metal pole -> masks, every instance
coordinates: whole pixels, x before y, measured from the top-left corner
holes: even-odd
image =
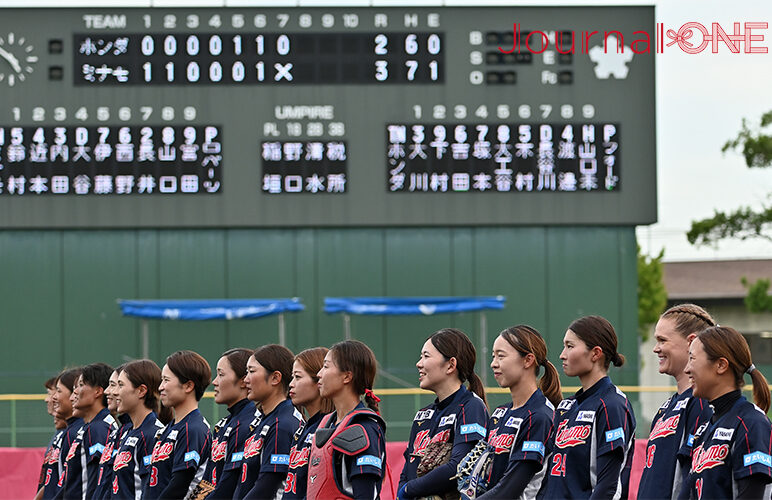
[[[480,334],[482,347],[481,350],[482,355],[481,364],[481,378],[484,386],[488,387],[488,372],[489,372],[487,364],[489,362],[487,338],[487,318],[484,310],[480,315]]]
[[[10,402],[10,408],[11,412],[10,419],[10,428],[11,432],[10,441],[10,447],[17,447],[17,431],[16,404],[16,400],[12,399]]]
[[[149,359],[149,327],[147,319],[143,319],[141,323],[142,335],[142,359]]]
[[[285,338],[286,336],[286,328],[284,314],[280,313],[278,316],[279,326],[279,344],[282,346],[286,346]]]
[[[350,314],[345,313],[343,314],[344,326],[344,334],[345,340],[351,340]]]

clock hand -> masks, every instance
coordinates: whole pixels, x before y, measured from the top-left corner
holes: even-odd
[[[16,72],[21,72],[22,69],[17,58],[10,53],[5,50],[0,46],[0,56],[4,58],[12,67]]]

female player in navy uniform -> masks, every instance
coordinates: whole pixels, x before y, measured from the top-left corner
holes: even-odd
[[[659,372],[674,377],[678,390],[665,401],[654,416],[646,449],[644,469],[637,495],[638,499],[676,499],[690,468],[692,444],[697,428],[711,417],[712,411],[706,400],[693,397],[690,378],[684,371],[688,358],[689,344],[700,331],[715,324],[713,318],[702,308],[693,304],[683,304],[669,308],[659,319],[654,332],[656,344],[653,350],[659,359]]]
[[[303,422],[302,415],[292,404],[288,397],[288,389],[294,356],[290,350],[280,345],[273,344],[260,347],[248,359],[247,366],[246,383],[249,399],[259,404],[263,419],[251,432],[245,443],[241,469],[240,482],[236,489],[234,498],[261,499],[281,497],[290,462],[289,458],[292,438]]]
[[[202,478],[210,455],[211,441],[209,425],[198,409],[198,404],[211,380],[211,370],[205,359],[200,355],[192,351],[183,350],[175,352],[168,357],[162,371],[161,382],[159,386],[161,404],[173,410],[174,418],[156,437],[156,441],[150,460],[150,476],[143,494],[144,500],[163,499],[181,499],[194,490]]]
[[[495,447],[494,457],[488,481],[493,487],[478,499],[491,500],[503,498],[534,498],[542,483],[546,471],[545,450],[551,433],[555,407],[562,399],[559,376],[555,367],[548,361],[546,343],[538,332],[528,325],[517,325],[502,331],[493,344],[493,359],[491,363],[495,378],[499,385],[510,390],[513,403],[500,406],[492,413],[488,426],[488,444]],[[537,385],[537,376],[543,367],[544,373]]]
[[[80,376],[75,384],[71,398],[73,405],[73,414],[83,419],[84,423],[70,446],[65,459],[64,481],[62,489],[56,498],[72,499],[76,498],[93,499],[95,495],[99,469],[99,463],[111,432],[118,428],[117,423],[106,407],[107,402],[104,391],[108,386],[110,375],[114,369],[103,363],[94,363],[83,367]]]
[[[772,426],[766,414],[770,407],[770,392],[765,377],[753,365],[748,344],[742,335],[732,328],[715,326],[701,331],[690,345],[686,373],[691,377],[694,395],[709,400],[714,409],[713,417],[698,429],[695,437],[690,473],[680,495],[683,499],[769,499],[772,492]],[[746,400],[741,391],[746,373],[752,380],[755,405]]]
[[[107,408],[111,415],[116,419],[118,426],[114,429],[111,432],[99,463],[99,470],[97,480],[97,485],[94,497],[96,499],[110,498],[110,489],[112,486],[112,480],[113,460],[120,444],[121,438],[128,428],[130,428],[130,418],[124,414],[118,414],[117,405],[118,377],[123,368],[123,364],[113,370],[110,376],[108,386],[105,390],[105,394],[107,402]]]
[[[292,377],[289,387],[289,396],[295,406],[302,409],[305,413],[307,418],[306,423],[294,434],[290,454],[289,472],[286,479],[283,500],[302,499],[306,498],[306,491],[308,472],[308,462],[313,436],[322,418],[334,410],[331,400],[321,397],[318,384],[319,380],[318,373],[323,366],[324,358],[328,351],[324,346],[304,350],[296,356],[293,364]]]
[[[623,471],[634,441],[635,421],[632,407],[623,392],[613,385],[607,374],[610,364],[622,366],[625,357],[617,352],[617,336],[611,324],[599,315],[578,318],[569,327],[564,337],[564,347],[560,357],[565,375],[579,378],[582,388],[573,396],[560,402],[556,408],[547,477],[543,498],[551,499],[594,498],[626,498],[628,476]]]
[[[385,423],[379,415],[378,399],[372,390],[377,368],[377,361],[371,349],[363,343],[355,340],[348,340],[333,345],[325,356],[322,368],[318,373],[320,395],[333,401],[335,411],[323,417],[314,435],[309,458],[307,493],[307,499],[343,499],[374,500],[378,498],[386,475],[385,438]],[[364,395],[364,405],[361,399]]]
[[[420,387],[434,392],[438,396],[432,404],[422,409],[415,415],[405,455],[405,464],[400,476],[398,498],[403,499],[445,494],[457,490],[456,481],[451,479],[457,473],[457,466],[479,440],[485,439],[487,432],[488,414],[483,385],[479,377],[475,374],[476,352],[474,346],[464,333],[456,329],[448,328],[437,331],[424,344],[417,364]],[[449,461],[436,467],[421,477],[417,474],[419,464],[424,457],[428,447],[452,447]],[[470,391],[462,384],[469,381]]]
[[[67,425],[63,434],[53,445],[56,449],[49,458],[50,467],[46,474],[42,499],[49,500],[55,498],[60,491],[64,483],[64,467],[66,454],[84,423],[82,418],[74,416],[71,399],[72,390],[81,373],[80,367],[63,371],[56,382],[56,391],[52,397],[55,411],[58,417],[65,420]]]
[[[147,484],[150,476],[150,464],[155,441],[155,435],[165,427],[156,414],[159,409],[159,395],[158,388],[161,382],[161,370],[152,360],[137,360],[123,365],[118,379],[117,408],[120,413],[128,418],[129,422],[122,432],[123,438],[118,444],[112,465],[113,469],[108,498],[132,500],[140,500],[144,488]],[[168,413],[167,417],[171,417],[169,408],[162,410]]]
[[[54,408],[54,403],[53,396],[56,391],[56,384],[58,377],[52,377],[45,382],[46,394],[45,401],[48,414],[52,416],[54,421],[55,431],[47,447],[45,452],[38,484],[38,490],[34,500],[40,500],[43,496],[46,479],[48,475],[49,480],[52,473],[52,468],[55,463],[52,459],[53,454],[58,453],[58,448],[54,447],[55,443],[60,443],[60,439],[63,434],[66,427],[66,421],[58,417]]]
[[[247,391],[244,379],[246,372],[246,364],[254,351],[243,348],[235,348],[224,352],[216,364],[216,375],[213,382],[216,403],[227,406],[228,414],[215,425],[213,432],[211,456],[204,478],[216,487],[206,498],[211,499],[231,499],[238,484],[245,441],[249,434],[249,424],[255,417],[256,405],[247,398]]]
[[[75,419],[72,415],[72,410],[69,400],[69,394],[65,397],[59,398],[58,392],[60,387],[64,389],[64,385],[59,386],[62,377],[71,377],[75,380],[80,371],[66,370],[54,378],[50,400],[57,431],[54,436],[44,457],[43,469],[41,475],[40,487],[35,500],[54,498],[56,493],[59,476],[62,466],[62,448],[70,422]]]

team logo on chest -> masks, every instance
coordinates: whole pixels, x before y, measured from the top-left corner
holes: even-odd
[[[81,442],[79,440],[75,440],[72,444],[69,449],[66,457],[66,461],[70,461],[75,455],[77,451],[78,446]]]
[[[162,461],[169,459],[173,451],[174,443],[170,442],[160,442],[155,445],[152,455],[151,462],[154,463]]]
[[[59,458],[62,451],[58,448],[53,448],[52,446],[52,448],[49,452],[46,458],[45,463],[49,464],[49,465],[58,463]]]
[[[217,462],[225,459],[227,452],[227,441],[223,441],[221,442],[217,439],[215,439],[212,444],[211,458],[213,462]]]
[[[495,454],[507,453],[510,451],[515,439],[516,435],[514,434],[498,434],[494,428],[489,437],[489,445],[495,447]]]
[[[698,473],[702,472],[704,470],[716,467],[724,464],[724,460],[728,456],[729,450],[729,444],[723,444],[721,445],[712,445],[706,449],[701,446],[694,453],[692,460],[692,471]]]
[[[289,468],[293,469],[307,465],[309,460],[310,448],[306,447],[302,448],[299,451],[296,446],[291,447],[290,455]]]
[[[661,420],[656,423],[649,436],[649,441],[675,434],[680,420],[680,414],[678,414],[665,419]]]
[[[100,460],[100,464],[104,464],[108,462],[111,458],[113,454],[114,443],[112,440],[105,448],[105,449],[102,454]]]
[[[571,447],[585,444],[591,432],[591,425],[580,425],[568,427],[568,420],[566,419],[559,424],[556,434],[555,441],[556,446],[562,449],[563,448]]]
[[[263,446],[263,440],[262,436],[256,436],[254,435],[249,437],[245,443],[244,454],[244,459],[248,459],[257,456],[260,452]]]
[[[128,451],[125,451],[118,453],[114,461],[113,470],[117,471],[122,468],[127,467],[131,461],[132,457],[132,452]]]

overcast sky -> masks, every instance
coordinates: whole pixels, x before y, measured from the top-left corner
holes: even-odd
[[[720,23],[729,32],[733,22],[768,22],[769,29],[758,31],[766,37],[758,45],[770,48],[767,54],[732,54],[723,48],[715,55],[708,50],[694,55],[666,49],[665,54],[656,54],[657,99],[658,224],[638,227],[638,238],[644,253],[653,254],[664,248],[666,261],[747,258],[772,258],[772,241],[721,243],[718,248],[695,248],[688,243],[685,236],[692,220],[710,217],[715,209],[728,210],[745,205],[759,207],[763,202],[772,203],[772,168],[751,170],[746,167],[741,156],[736,153],[721,154],[721,146],[737,134],[744,116],[757,124],[762,112],[772,110],[772,0],[661,0],[657,2],[657,21],[664,23],[666,29],[677,30],[684,22],[695,21],[707,26],[714,22]]]

